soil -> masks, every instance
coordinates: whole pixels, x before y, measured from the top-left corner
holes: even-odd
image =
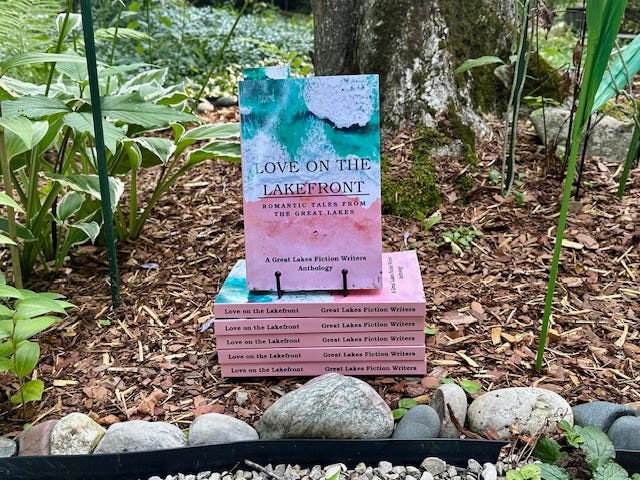
[[[562,188],[559,163],[547,157],[523,124],[520,135],[517,190],[522,195],[504,198],[489,176],[492,169],[500,170],[500,126],[476,143],[480,163],[471,167],[455,156],[437,161],[437,174],[443,189],[442,221],[427,229],[424,222],[389,216],[383,218],[384,250],[416,249],[420,260],[427,299],[426,377],[364,377],[394,409],[403,396],[426,402],[443,377],[478,381],[483,391],[512,386],[538,386],[556,391],[573,404],[597,399],[623,403],[640,402],[640,247],[640,169],[632,170],[624,199],[615,196],[621,165],[589,157],[585,165],[580,198],[572,202],[553,309],[553,318],[543,371],[536,373],[534,366]],[[62,272],[32,278],[29,288],[61,292],[76,306],[61,322],[41,336],[42,357],[35,373],[47,385],[42,401],[28,406],[26,421],[32,424],[78,411],[88,414],[105,426],[129,419],[167,421],[184,428],[198,415],[209,412],[228,413],[253,425],[275,400],[305,382],[307,378],[225,379],[219,375],[215,338],[210,327],[215,296],[231,266],[244,255],[240,164],[213,160],[190,171],[160,200],[139,240],[117,243],[122,307],[112,310],[106,253],[102,246],[84,246],[73,252]],[[10,404],[8,397],[16,391],[11,376],[0,376],[0,434],[11,436],[23,428],[22,408]],[[402,132],[385,146],[399,169],[407,162],[413,139],[411,132]],[[463,228],[483,233],[458,254],[442,242],[443,234]],[[238,118],[235,108],[209,113],[208,122]],[[465,194],[454,187],[465,172],[474,179],[473,188]],[[151,185],[158,171],[148,171],[146,185]]]

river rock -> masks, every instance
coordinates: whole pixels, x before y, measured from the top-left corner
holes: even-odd
[[[189,445],[207,445],[223,443],[229,443],[238,441],[255,440],[259,438],[258,434],[255,429],[243,421],[227,415],[216,413],[209,413],[198,416],[194,419],[189,428]]]
[[[22,432],[17,436],[18,452],[18,456],[45,456],[50,454],[50,442],[51,432],[58,421],[59,420],[53,419],[32,426]]]
[[[129,452],[148,451],[174,448],[178,448],[186,446],[186,441],[182,432],[179,428],[171,424],[164,422],[149,422],[141,420],[133,420],[125,422],[113,424],[108,429],[102,440],[94,451],[94,453],[110,453]]]
[[[595,401],[574,406],[572,410],[574,418],[574,424],[582,426],[592,425],[606,433],[615,420],[620,417],[629,415],[633,416],[635,413],[634,409],[628,406],[604,401]]]
[[[279,399],[265,411],[257,427],[260,439],[295,438],[363,438],[387,438],[392,434],[394,422],[391,410],[373,388],[363,381],[351,376],[345,376],[335,373],[329,373],[311,380],[298,389],[288,393]]]
[[[607,434],[616,449],[640,451],[640,417],[636,416],[622,416],[615,420],[608,430]]]
[[[78,412],[73,412],[60,419],[51,431],[51,443],[50,450],[52,455],[79,455],[92,453],[95,448],[105,434],[105,429],[88,416]]]
[[[437,438],[440,430],[440,418],[434,409],[427,405],[417,405],[407,411],[407,412],[400,420],[391,437],[397,439],[414,440],[432,438]]]
[[[488,429],[496,432],[501,439],[509,439],[511,425],[515,424],[522,433],[534,434],[538,432],[551,433],[559,421],[564,420],[573,426],[573,414],[570,406],[561,396],[554,392],[540,388],[512,387],[492,391],[484,394],[473,401],[469,407],[467,412],[469,427],[473,432],[481,434]]]
[[[451,419],[447,405],[450,406],[456,419],[459,421],[460,425],[464,425],[466,420],[468,403],[466,393],[458,384],[442,384],[434,393],[431,399],[430,405],[435,409],[440,419],[440,437],[445,438],[459,438],[461,434]]]
[[[5,437],[0,437],[0,458],[6,458],[11,457],[15,455],[17,450],[17,446],[16,442],[12,439]]]
[[[623,122],[610,116],[606,116],[594,125],[588,143],[587,154],[600,157],[612,161],[624,162],[631,140],[634,126],[633,122]],[[567,138],[569,109],[564,107],[547,107],[533,111],[529,117],[536,133],[542,140],[547,147],[554,140],[558,146],[564,147]]]

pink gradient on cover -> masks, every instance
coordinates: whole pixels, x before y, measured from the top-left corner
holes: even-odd
[[[316,376],[331,372],[337,372],[345,375],[362,376],[393,375],[426,375],[426,363],[423,359],[416,361],[370,362],[312,362],[265,364],[258,363],[242,364],[221,364],[221,373],[223,377],[241,377]],[[282,371],[276,371],[281,367]]]
[[[381,208],[379,199],[367,207],[342,206],[342,202],[357,202],[356,198],[339,196],[327,197],[318,196],[299,198],[268,198],[255,202],[244,202],[245,241],[247,264],[247,282],[249,290],[275,290],[275,271],[281,271],[282,290],[333,290],[342,288],[342,269],[348,269],[348,289],[372,289],[381,287]],[[341,258],[342,255],[365,256],[367,261],[312,262],[312,265],[331,266],[331,271],[298,271],[299,267],[308,263],[293,262],[267,263],[264,259],[325,256]],[[265,207],[276,202],[283,203],[304,202],[309,206],[305,209],[288,209],[289,217],[275,216],[275,212],[286,213],[284,209],[269,209]],[[346,215],[327,215],[328,211],[344,210],[353,209],[355,213]],[[311,207],[312,203],[338,202],[338,207]],[[301,211],[322,211],[322,216],[300,216]]]

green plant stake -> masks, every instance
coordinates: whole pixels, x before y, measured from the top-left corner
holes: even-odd
[[[97,159],[104,229],[109,260],[110,282],[112,302],[115,308],[119,307],[121,303],[119,284],[117,260],[109,183],[109,177],[107,168],[102,120],[101,105],[93,29],[93,22],[91,12],[91,0],[81,0],[81,8],[89,81],[95,137]]]
[[[579,149],[584,128],[592,111],[596,94],[604,74],[626,6],[626,0],[589,0],[586,7],[588,36],[586,59],[578,104],[571,135],[571,148],[567,166],[566,177],[556,235],[554,251],[550,270],[548,287],[546,297],[535,367],[537,371],[541,370],[544,357],[544,353],[550,321],[551,312],[562,247],[562,241],[565,229]]]

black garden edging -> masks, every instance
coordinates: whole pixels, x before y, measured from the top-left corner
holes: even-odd
[[[316,464],[325,465],[340,462],[352,467],[361,462],[375,466],[379,461],[386,460],[396,465],[419,465],[424,458],[432,456],[440,458],[453,465],[466,467],[468,459],[472,458],[481,463],[487,462],[496,463],[500,449],[507,443],[500,441],[453,439],[407,440],[382,439],[378,440],[285,440],[253,441],[136,453],[93,455],[27,457],[16,457],[0,459],[0,479],[24,480],[144,480],[153,475],[163,477],[169,474],[238,469],[251,469],[243,464],[248,459],[261,465],[286,463],[310,467]],[[640,452],[630,451],[617,451],[616,460],[629,474],[640,473]]]
[[[325,465],[341,462],[352,468],[359,462],[374,465],[385,459],[396,465],[419,465],[425,457],[438,457],[451,464],[466,467],[468,459],[473,458],[480,462],[496,462],[500,449],[506,442],[455,439],[409,440],[311,440],[281,440],[253,441],[136,453],[93,455],[27,457],[16,457],[0,459],[0,479],[23,480],[127,480],[147,479],[151,475],[164,476],[177,473],[196,473],[200,471],[220,471],[234,468],[250,470],[244,463],[245,458],[261,465],[286,463],[310,467],[316,464]]]

